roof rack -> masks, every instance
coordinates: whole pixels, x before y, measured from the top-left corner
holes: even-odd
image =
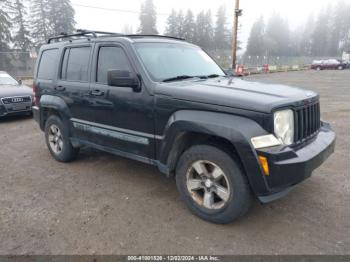
[[[90,37],[94,38],[110,36],[125,37],[153,37],[166,38],[180,40],[184,41],[186,39],[176,37],[160,35],[154,35],[148,34],[150,35],[144,34],[145,35],[139,34],[132,34],[126,35],[118,33],[99,31],[92,30],[76,29],[77,33],[73,34],[61,33],[60,35],[56,36],[50,37],[47,42],[49,45],[54,40],[57,42],[61,41],[64,39],[68,39],[69,41],[76,40],[82,38],[90,38]]]
[[[78,37],[83,37],[87,38],[91,37],[96,38],[100,35],[107,36],[105,35],[114,36],[124,36],[123,34],[117,33],[108,32],[91,30],[77,29],[77,33],[73,34],[61,33],[60,35],[56,36],[50,37],[47,42],[49,45],[54,39],[57,42],[66,38],[70,38],[70,40],[75,39]]]

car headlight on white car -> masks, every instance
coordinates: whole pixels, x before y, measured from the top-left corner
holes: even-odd
[[[283,144],[287,145],[291,145],[294,141],[294,114],[292,110],[288,109],[287,110],[283,110],[275,112],[274,115],[274,132],[276,136]]]

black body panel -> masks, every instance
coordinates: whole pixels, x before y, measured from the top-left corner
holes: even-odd
[[[282,85],[272,85],[248,82],[237,78],[223,77],[212,79],[192,79],[167,83],[153,82],[137,54],[133,44],[139,42],[168,43],[186,45],[190,44],[172,39],[149,37],[132,38],[120,36],[62,42],[44,45],[39,54],[40,58],[45,50],[59,49],[59,64],[54,67],[54,79],[48,80],[38,78],[39,58],[36,69],[34,83],[39,89],[40,104],[33,109],[35,119],[40,123],[40,128],[44,128],[46,110],[54,110],[69,124],[71,137],[74,146],[87,145],[102,150],[158,166],[163,173],[172,175],[176,166],[176,146],[184,135],[188,133],[220,138],[225,144],[233,147],[238,155],[253,191],[264,202],[281,197],[286,190],[310,176],[312,171],[329,156],[334,149],[335,133],[326,125],[318,127],[319,112],[318,95],[314,92]],[[104,46],[116,46],[122,48],[133,71],[140,81],[141,89],[136,90],[132,88],[108,86],[97,81],[98,49]],[[310,116],[313,122],[308,126],[307,133],[301,133],[301,125],[305,120],[297,120],[298,124],[295,145],[255,150],[251,142],[252,137],[261,136],[273,133],[273,114],[277,109],[293,109],[297,117]],[[61,74],[66,49],[81,46],[91,46],[88,68],[88,81],[66,81]],[[264,155],[268,157],[271,170],[271,176],[265,176],[258,160],[258,155]],[[307,105],[312,105],[309,111],[299,111]]]

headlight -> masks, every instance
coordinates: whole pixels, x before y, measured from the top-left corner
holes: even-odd
[[[289,110],[284,110],[275,112],[274,115],[274,132],[277,138],[281,140],[285,145],[289,145],[293,143],[294,141],[294,115],[292,110],[288,109]]]

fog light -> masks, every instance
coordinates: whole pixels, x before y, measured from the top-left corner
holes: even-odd
[[[261,166],[263,169],[265,175],[268,176],[270,175],[268,162],[267,158],[263,156],[259,156],[259,159]]]

